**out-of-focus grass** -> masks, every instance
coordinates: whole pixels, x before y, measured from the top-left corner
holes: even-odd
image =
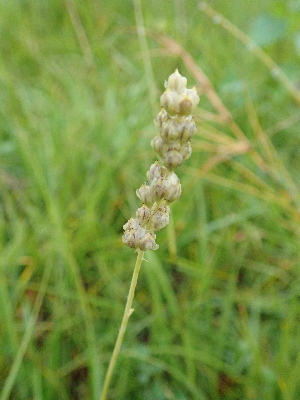
[[[141,52],[138,36],[132,28],[136,25],[133,3],[125,1],[14,1],[0,3],[1,58],[0,63],[0,235],[1,241],[0,268],[0,399],[97,399],[121,318],[134,262],[134,254],[121,243],[122,226],[139,205],[135,191],[145,179],[145,173],[155,156],[149,144],[156,131],[144,61],[150,60],[155,82],[157,113],[164,80],[177,67],[202,94],[201,107],[197,112],[198,135],[194,138],[194,155],[179,172],[184,192],[172,209],[173,228],[159,233],[160,250],[146,255],[137,290],[133,314],[111,388],[111,399],[201,399],[298,400],[300,387],[299,272],[299,108],[285,87],[253,53],[223,28],[217,19],[211,20],[191,1],[142,2],[145,27],[171,37],[183,47],[206,74],[243,133],[247,144],[233,136],[229,126],[219,122],[209,99],[181,58],[173,55],[150,35],[147,39],[149,53]],[[287,25],[282,35],[263,49],[298,87],[299,56],[297,46],[300,13],[295,2],[262,2],[215,1],[213,6],[243,31],[257,39],[260,18],[273,18]]]

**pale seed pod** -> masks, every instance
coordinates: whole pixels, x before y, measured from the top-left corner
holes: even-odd
[[[178,122],[173,118],[175,117],[171,117],[169,120],[164,123],[163,124],[160,131],[160,136],[166,141],[174,141],[178,140],[180,135],[180,131]]]
[[[190,140],[196,132],[196,127],[192,116],[187,116],[189,117],[184,117],[183,121],[179,122],[177,117],[170,117],[167,121],[163,123],[160,132],[160,137],[165,141],[175,141],[179,140],[183,142]],[[159,146],[160,153],[163,152],[163,146],[160,141],[160,148]]]
[[[178,71],[178,69],[176,69],[174,73],[169,76],[168,81],[166,87],[177,92],[180,92],[186,88],[187,80],[186,78],[181,75]]]
[[[192,148],[190,140],[188,143],[181,147],[181,151],[180,151],[183,158],[183,161],[185,161],[190,157],[192,153]]]
[[[183,142],[185,142],[189,140],[193,137],[196,132],[196,127],[192,116],[188,116],[182,125],[181,128],[180,136],[180,140]]]
[[[178,140],[180,133],[179,128],[178,130],[178,125],[177,121],[174,120],[174,117],[171,117],[169,120],[163,123],[160,131],[160,135],[163,140],[168,141],[173,141]]]
[[[167,181],[163,178],[160,178],[153,180],[150,187],[151,193],[151,194],[153,197],[154,201],[158,201],[164,198],[164,197],[166,190],[165,181]]]
[[[159,207],[153,214],[151,219],[154,230],[160,230],[169,224],[169,218],[170,208],[167,206],[163,206],[165,207]]]
[[[122,242],[132,248],[137,248],[137,244],[135,236],[134,230],[130,230],[132,231],[125,231],[122,237]]]
[[[179,114],[179,109],[178,105],[184,96],[185,95],[179,95],[175,92],[167,88],[165,92],[163,94],[160,99],[161,103],[161,106],[164,107],[167,112],[172,116]]]
[[[131,218],[130,218],[127,223],[123,226],[124,231],[133,229],[135,230],[139,229],[140,225],[138,220]]]
[[[197,105],[199,102],[199,97],[195,88],[189,89],[185,89],[184,91],[178,92],[172,90],[168,87],[161,97],[160,97],[161,105],[171,116],[175,116],[177,114],[188,116],[191,112]]]
[[[131,218],[128,223],[123,226],[125,231],[122,237],[122,242],[132,248],[143,250],[156,250],[159,246],[155,243],[156,235],[152,232],[148,231],[140,225],[138,220]]]
[[[171,150],[167,151],[164,155],[164,163],[170,172],[171,171],[172,171],[181,165],[183,161],[183,157],[180,151],[181,149],[179,150]]]
[[[137,188],[136,194],[144,204],[149,205],[153,204],[155,200],[154,199],[149,186],[144,183],[138,190]]]
[[[155,150],[158,155],[162,156],[163,154],[163,148],[165,143],[163,139],[159,136],[157,136],[152,139],[151,144],[152,148]]]
[[[177,112],[178,113],[182,115],[190,115],[190,114],[192,110],[195,106],[195,102],[192,97],[187,94],[189,93],[185,93],[185,95],[180,99],[176,108]]]
[[[161,111],[160,112],[154,120],[154,124],[159,127],[161,127],[163,123],[167,121],[170,118],[168,114],[164,109],[165,108],[161,107]]]
[[[159,247],[159,245],[155,242],[156,236],[154,233],[148,232],[140,239],[139,243],[139,247],[140,249],[145,251],[148,250],[157,250]]]
[[[143,207],[138,208],[136,212],[136,216],[140,224],[144,227],[148,222],[151,216],[151,212],[149,208],[145,205],[141,206]]]
[[[166,191],[164,195],[164,199],[170,202],[172,202],[176,200],[181,194],[181,186],[180,181],[176,174],[174,173],[175,172],[171,173],[165,183],[166,187]]]
[[[200,100],[199,95],[198,97],[197,91],[195,87],[186,90],[186,93],[192,103],[192,110],[191,108],[190,113],[198,104]]]
[[[168,174],[168,172],[166,168],[158,163],[158,161],[155,161],[155,163],[151,165],[149,170],[146,174],[149,180],[151,181],[158,178],[163,178],[167,176]]]

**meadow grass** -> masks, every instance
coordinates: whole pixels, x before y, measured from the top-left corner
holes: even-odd
[[[121,243],[122,227],[140,204],[134,192],[145,179],[145,173],[156,156],[149,143],[157,133],[152,121],[159,110],[159,96],[163,90],[162,83],[177,67],[197,88],[202,99],[195,115],[199,132],[193,140],[193,155],[178,172],[184,192],[172,208],[172,223],[158,235],[159,250],[147,253],[140,275],[132,314],[110,390],[110,399],[205,400],[298,400],[300,391],[300,351],[299,296],[300,274],[299,105],[298,101],[299,57],[297,50],[300,11],[296,3],[267,1],[214,1],[215,10],[248,35],[258,35],[257,20],[268,15],[286,27],[281,36],[275,40],[271,30],[260,35],[274,39],[262,49],[293,84],[294,96],[285,81],[238,36],[233,36],[223,20],[207,14],[193,1],[146,2],[78,0],[26,1],[0,2],[1,57],[0,62],[0,267],[0,400],[99,399],[104,377],[121,319],[135,260],[134,252]]]

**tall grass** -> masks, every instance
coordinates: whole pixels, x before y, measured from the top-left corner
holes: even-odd
[[[0,264],[0,399],[98,399],[124,305],[132,269],[132,251],[121,244],[122,226],[139,204],[134,194],[154,156],[149,144],[154,132],[150,110],[154,94],[150,93],[144,65],[151,65],[156,87],[177,67],[196,85],[202,95],[197,117],[198,135],[194,141],[194,152],[180,176],[184,190],[180,201],[172,209],[173,223],[168,231],[159,233],[160,250],[147,255],[139,280],[134,309],[111,390],[111,399],[231,399],[298,400],[300,387],[299,324],[299,106],[285,84],[244,43],[237,40],[220,20],[202,12],[194,2],[141,2],[148,50],[140,47],[133,4],[129,2],[31,1],[14,0],[0,3],[1,54],[0,65],[0,233],[1,243]],[[267,13],[289,23],[284,36],[262,49],[297,87],[299,59],[294,45],[299,24],[299,10],[291,3],[259,2],[215,1],[214,8],[249,36],[258,17]]]

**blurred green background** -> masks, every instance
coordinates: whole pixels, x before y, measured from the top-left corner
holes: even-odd
[[[158,132],[152,122],[159,110],[159,97],[164,90],[164,82],[176,67],[200,93],[202,102],[194,114],[199,131],[193,140],[193,155],[178,171],[183,189],[182,197],[172,205],[172,223],[156,236],[161,248],[154,252],[147,252],[140,275],[132,314],[110,390],[110,399],[201,400],[300,400],[300,195],[299,108],[300,100],[300,1],[212,0],[210,5],[255,42],[264,52],[261,60],[256,47],[233,36],[221,16],[210,17],[192,0],[139,1],[115,0],[1,0],[0,5],[0,244],[0,400],[99,399],[105,373],[121,320],[136,255],[121,243],[122,227],[140,205],[134,191],[146,180],[145,174],[156,157],[149,143]],[[237,125],[218,117],[208,92],[188,64],[155,34],[170,38],[187,52],[211,81],[213,93],[223,101]],[[278,66],[267,64],[270,56]]]

